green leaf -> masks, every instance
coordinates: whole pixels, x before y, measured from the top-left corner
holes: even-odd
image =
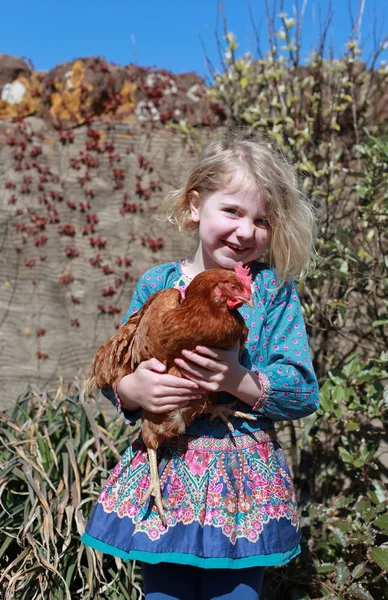
[[[10,537],[6,537],[0,549],[0,559],[6,551],[9,545],[14,542],[14,541],[13,537],[12,537],[8,536]]]
[[[346,532],[351,533],[353,529],[352,525],[353,524],[348,521],[343,520],[339,520],[335,522],[336,529],[337,528]]]
[[[77,563],[71,563],[69,567],[66,574],[66,578],[65,580],[68,587],[70,588],[71,583],[74,571],[77,565],[75,564]]]
[[[328,375],[331,381],[337,386],[341,386],[346,384],[346,377],[342,371],[338,369],[334,369],[330,371],[329,371]]]
[[[388,570],[388,547],[380,546],[381,547],[373,548],[370,552],[370,554],[372,558],[376,563],[382,570]]]
[[[373,600],[373,596],[360,584],[362,583],[354,583],[349,587],[348,591],[351,596],[351,597],[356,598],[362,600]]]
[[[336,580],[339,585],[345,585],[350,575],[350,572],[345,562],[343,561],[342,561],[338,563],[337,564],[335,568],[336,574]]]
[[[376,449],[372,448],[373,449],[369,449],[365,447],[361,449],[361,459],[362,459],[364,463],[369,462],[376,452]]]
[[[365,146],[360,144],[358,144],[354,146],[354,149],[360,153],[361,154],[366,154],[366,150],[367,151]]]
[[[345,248],[347,248],[349,244],[349,230],[341,226],[338,226],[336,232],[336,237],[335,239],[339,241]]]
[[[331,395],[331,386],[329,381],[325,381],[324,385],[321,387],[320,392],[320,402],[322,409],[326,412],[331,412],[333,409],[333,401]]]
[[[364,500],[360,500],[355,506],[355,510],[358,512],[362,513],[362,512],[370,510],[371,506],[372,506],[370,501],[366,499],[362,499]]]
[[[357,353],[354,355],[347,361],[342,370],[346,377],[349,377],[356,373],[360,371],[361,366],[359,358],[359,353]]]
[[[346,463],[351,463],[353,462],[353,458],[352,456],[345,448],[341,447],[339,449],[339,453],[342,460]]]
[[[335,566],[334,564],[330,563],[324,563],[316,567],[316,569],[318,573],[330,573],[334,571],[336,567]]]
[[[372,322],[372,327],[376,327],[386,325],[388,324],[388,318],[382,318],[384,319],[379,319]]]
[[[351,574],[354,579],[356,579],[362,576],[365,572],[365,564],[363,563],[359,563],[361,564],[356,565],[353,570]]]
[[[317,413],[312,413],[314,414],[310,415],[304,419],[303,420],[303,437],[302,442],[303,444],[307,443],[311,430],[314,426],[317,420]]]
[[[338,528],[339,527],[334,527],[333,530],[333,540],[336,544],[345,548],[348,546],[348,537],[345,532]]]
[[[333,390],[332,395],[334,402],[337,403],[341,402],[341,400],[343,400],[345,392],[345,389],[341,386],[336,386]]]
[[[388,514],[382,514],[384,515],[380,515],[372,524],[380,529],[387,530],[388,528]]]
[[[359,429],[359,423],[358,423],[354,421],[349,421],[346,426],[346,429],[350,431],[358,431]]]
[[[342,496],[337,499],[337,503],[336,504],[337,508],[340,508],[347,507],[353,502],[354,498],[353,494],[349,494],[348,496]]]
[[[50,451],[47,441],[42,438],[41,434],[37,430],[37,426],[35,428],[36,439],[39,451],[41,462],[44,469],[46,470],[52,461],[52,457]]]
[[[359,194],[362,199],[364,199],[368,192],[368,187],[364,185],[357,184],[355,187]]]

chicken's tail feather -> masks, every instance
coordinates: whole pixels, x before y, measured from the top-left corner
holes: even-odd
[[[166,292],[164,289],[152,295],[145,303],[140,310],[129,318],[125,324],[121,325],[114,335],[98,349],[87,379],[85,383],[85,392],[92,396],[94,387],[102,389],[109,387],[116,383],[124,376],[133,372],[135,368],[132,356],[133,341],[140,321],[145,312],[156,297]]]
[[[88,376],[84,384],[84,392],[85,396],[90,396],[88,397],[94,398],[94,389],[96,386],[96,379],[94,373],[93,367],[92,367],[89,372]]]
[[[86,383],[86,388],[90,394],[94,387],[103,388],[109,387],[131,371],[129,367],[130,357],[128,352],[131,342],[136,331],[138,320],[137,315],[133,315],[128,322],[120,327],[113,336],[98,349]]]

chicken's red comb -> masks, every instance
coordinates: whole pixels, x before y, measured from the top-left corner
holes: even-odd
[[[237,262],[239,263],[236,263],[234,268],[236,275],[239,279],[243,285],[244,289],[245,289],[250,292],[251,292],[252,275],[250,274],[249,273],[249,267],[243,267],[243,266],[242,262]]]

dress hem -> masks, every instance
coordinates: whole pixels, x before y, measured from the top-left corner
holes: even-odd
[[[284,565],[297,556],[301,551],[299,544],[287,552],[264,555],[257,555],[233,559],[224,557],[220,558],[214,557],[208,558],[200,557],[196,555],[175,552],[167,553],[157,553],[134,550],[127,552],[101,541],[85,532],[81,538],[81,542],[94,549],[101,552],[112,555],[125,560],[137,560],[152,564],[157,564],[163,562],[187,565],[203,568],[215,569],[219,568],[232,569],[246,568],[260,566],[279,566]]]

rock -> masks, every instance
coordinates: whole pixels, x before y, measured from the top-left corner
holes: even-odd
[[[0,118],[23,117],[39,112],[40,106],[41,80],[42,74],[31,70],[27,63],[22,59],[0,53]]]
[[[202,125],[217,126],[223,123],[225,119],[225,112],[221,104],[211,100],[208,95],[208,87],[203,79],[196,73],[173,74],[165,70],[153,70],[129,64],[127,68],[128,79],[137,83],[136,98],[137,102],[135,112],[138,121],[143,123],[148,122],[164,124],[171,122],[194,126]]]
[[[88,122],[93,118],[103,115],[116,115],[122,120],[132,114],[134,109],[134,104],[133,100],[136,84],[130,84],[126,79],[126,74],[124,69],[109,64],[101,58],[81,58],[69,63],[61,64],[50,71],[43,80],[43,87],[41,104],[43,116],[48,123],[57,129],[68,130]]]
[[[23,76],[29,79],[31,74],[31,69],[23,59],[15,57],[5,54],[0,54],[0,91],[3,89],[4,85],[11,83],[18,79],[19,76]]]

